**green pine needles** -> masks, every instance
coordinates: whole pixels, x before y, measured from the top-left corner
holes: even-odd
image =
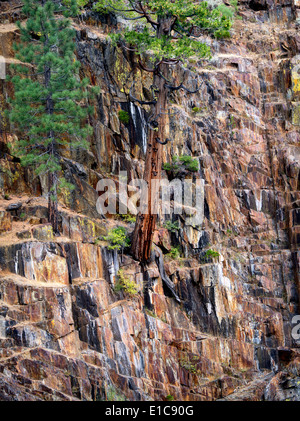
[[[105,13],[112,12],[119,15],[132,22],[139,22],[139,27],[123,29],[121,34],[113,34],[112,37],[115,42],[122,41],[134,48],[137,54],[150,53],[151,60],[157,62],[161,60],[178,60],[183,61],[193,55],[197,55],[201,57],[209,56],[210,50],[209,46],[202,42],[198,41],[195,37],[200,29],[201,34],[209,33],[218,38],[229,37],[235,11],[234,7],[227,7],[222,3],[218,6],[213,8],[205,1],[199,2],[192,0],[139,0],[98,0],[95,5],[95,9],[101,13]],[[160,23],[166,19],[169,23],[161,33],[157,33],[160,28]]]
[[[37,175],[48,174],[49,184],[49,220],[57,232],[57,197],[61,189],[70,189],[71,185],[62,177],[62,160],[61,151],[67,148],[74,149],[87,147],[87,140],[92,128],[86,124],[88,114],[91,110],[87,105],[87,100],[91,92],[87,92],[88,79],[80,80],[79,75],[80,64],[75,58],[75,33],[68,18],[77,12],[76,0],[55,1],[43,0],[24,0],[23,13],[27,18],[24,24],[18,23],[21,35],[21,42],[15,45],[16,57],[22,64],[14,65],[15,75],[11,79],[15,91],[14,98],[10,100],[10,111],[9,115],[11,123],[18,129],[22,136],[16,146],[16,153],[21,159],[22,164],[26,166],[33,166]]]
[[[109,243],[108,248],[108,249],[113,250],[120,250],[124,248],[126,248],[130,246],[130,240],[128,236],[127,237],[127,232],[125,228],[121,226],[111,229],[108,233],[108,235],[103,237],[103,239]]]
[[[120,110],[118,113],[118,115],[119,119],[122,123],[127,124],[129,123],[130,119],[128,112],[124,111],[125,110]]]

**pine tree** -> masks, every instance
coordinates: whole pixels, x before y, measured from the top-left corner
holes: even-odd
[[[58,233],[58,196],[62,189],[70,189],[74,187],[62,177],[62,148],[87,148],[87,137],[92,129],[86,123],[89,107],[81,103],[87,103],[88,93],[87,89],[88,79],[80,80],[79,75],[80,64],[75,58],[75,32],[72,28],[69,17],[77,13],[76,0],[59,1],[39,0],[24,0],[23,13],[27,19],[24,25],[17,23],[21,34],[20,43],[14,46],[16,53],[16,58],[22,63],[15,66],[15,76],[11,78],[14,88],[14,97],[10,102],[10,110],[9,115],[11,123],[17,128],[22,135],[16,146],[16,152],[24,166],[33,166],[37,175],[46,175],[49,184],[48,197],[49,221],[52,225],[54,232]]]
[[[217,38],[229,37],[234,11],[234,7],[226,7],[221,1],[216,7],[210,7],[206,1],[182,0],[98,0],[95,7],[100,13],[114,13],[131,22],[139,21],[144,25],[131,29],[124,27],[119,34],[112,34],[113,41],[121,45],[136,55],[140,68],[153,74],[153,85],[156,91],[153,101],[145,102],[134,97],[130,88],[130,100],[141,105],[149,104],[152,108],[150,113],[152,117],[148,125],[149,130],[144,175],[144,179],[148,185],[148,214],[138,213],[132,244],[132,254],[138,261],[146,261],[150,259],[152,241],[156,223],[157,215],[151,213],[152,191],[151,184],[153,180],[161,178],[162,158],[162,146],[167,143],[164,132],[168,93],[172,91],[182,89],[192,93],[195,89],[190,89],[182,84],[176,86],[168,78],[170,65],[174,69],[176,65],[180,63],[184,64],[187,59],[195,54],[199,57],[208,57],[210,53],[210,47],[196,38],[208,33]],[[150,59],[151,65],[145,65],[145,59]],[[83,0],[80,5],[88,3]]]

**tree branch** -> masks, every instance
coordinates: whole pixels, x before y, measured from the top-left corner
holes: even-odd
[[[159,22],[154,21],[149,15],[143,7],[141,2],[138,3],[140,8],[143,13],[145,18],[146,18],[147,22],[151,24],[154,29],[156,29],[159,24],[157,23]]]
[[[140,57],[138,57],[138,62],[139,64],[142,69],[143,70],[151,73],[155,73],[157,70],[157,68],[150,69],[144,66],[141,61]]]
[[[167,138],[166,139],[164,142],[161,141],[159,137],[156,137],[155,139],[157,143],[162,144],[160,145],[165,145],[169,142],[171,142],[171,140]]]

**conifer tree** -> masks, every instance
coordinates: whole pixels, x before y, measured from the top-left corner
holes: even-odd
[[[169,67],[176,69],[176,65],[180,63],[184,64],[186,60],[193,55],[200,57],[209,57],[210,49],[206,43],[198,41],[197,37],[209,34],[217,38],[229,37],[234,13],[234,7],[227,7],[221,2],[214,2],[216,6],[210,6],[206,1],[188,0],[98,0],[94,8],[102,13],[115,13],[132,24],[136,21],[144,24],[134,28],[124,26],[120,33],[112,35],[113,40],[132,52],[136,55],[140,68],[153,74],[153,86],[155,90],[154,100],[149,102],[138,100],[130,89],[130,100],[141,105],[149,104],[152,108],[150,113],[151,119],[148,124],[148,134],[144,178],[148,185],[148,195],[147,202],[148,214],[138,213],[132,244],[132,254],[139,261],[148,261],[150,257],[152,241],[156,223],[157,215],[151,212],[152,194],[151,184],[153,180],[161,178],[162,160],[162,148],[168,141],[165,137],[165,117],[168,94],[171,91],[183,89],[191,93],[196,89],[186,87],[183,83],[176,87],[169,77]],[[84,5],[88,1],[82,0],[80,5]],[[150,61],[150,65],[145,65],[145,60]]]
[[[48,179],[48,197],[49,221],[52,225],[54,232],[58,233],[58,195],[62,189],[69,189],[73,187],[62,177],[62,150],[67,147],[75,149],[87,147],[87,137],[92,129],[86,123],[89,107],[85,105],[88,95],[87,89],[88,79],[80,80],[79,75],[80,64],[75,58],[75,32],[72,28],[69,17],[77,13],[76,0],[55,1],[43,0],[24,0],[22,12],[26,19],[25,24],[17,23],[21,33],[20,42],[14,46],[17,58],[23,63],[15,66],[15,76],[11,78],[14,88],[14,97],[10,102],[10,120],[22,135],[16,146],[16,152],[24,166],[33,166],[37,175],[45,175]]]

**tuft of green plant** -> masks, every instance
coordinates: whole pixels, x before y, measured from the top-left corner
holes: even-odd
[[[194,114],[195,112],[195,114],[200,112],[200,108],[198,107],[193,107],[192,110]]]
[[[238,0],[230,0],[230,4],[234,9],[235,13],[239,12],[238,11]]]
[[[22,212],[19,217],[22,221],[23,220],[26,218],[26,213],[24,212]]]
[[[127,124],[129,123],[130,119],[128,112],[124,111],[125,110],[120,110],[118,113],[118,115],[119,119],[122,123]]]
[[[173,163],[164,163],[162,168],[167,171],[172,172],[175,176],[181,172],[195,172],[199,171],[199,163],[197,159],[187,155],[184,155],[179,157],[175,155],[172,159]]]
[[[176,260],[180,258],[180,247],[178,246],[176,247],[172,247],[169,253],[167,253],[167,256],[174,260]]]
[[[220,256],[220,253],[214,250],[210,249],[208,250],[207,250],[205,254],[205,258],[216,258]]]
[[[184,155],[179,157],[175,156],[172,158],[174,163],[175,160],[182,162],[184,165],[188,165],[194,161],[194,160],[191,156],[187,155]]]
[[[123,291],[127,294],[131,296],[137,295],[138,291],[137,286],[135,282],[131,280],[125,275],[123,270],[121,268],[118,272],[117,277],[117,282],[114,288],[114,291],[117,292]]]
[[[123,227],[116,227],[109,231],[107,236],[104,236],[103,239],[109,243],[108,248],[108,249],[113,250],[117,249],[118,250],[129,247],[130,245],[130,239],[128,238],[126,229]]]
[[[169,220],[164,223],[164,227],[169,231],[175,233],[173,232],[177,232],[180,228],[179,223],[177,220],[174,224],[173,222]]]
[[[5,193],[4,196],[5,201],[6,200],[10,200],[10,198],[9,194]]]
[[[236,128],[236,121],[233,115],[230,115],[230,119],[229,117],[230,121],[229,124],[232,129]]]
[[[84,8],[89,2],[89,0],[77,0],[77,4],[80,8]]]
[[[199,170],[199,164],[197,159],[193,159],[191,156],[185,155],[178,158],[180,162],[182,162],[188,171],[195,172]]]
[[[131,223],[135,223],[136,221],[136,215],[127,214],[123,215],[121,214],[120,216],[124,222]]]
[[[180,366],[190,372],[190,373],[197,374],[199,373],[199,370],[197,368],[197,363],[199,360],[198,356],[197,359],[193,358],[193,361],[197,362],[195,364],[191,362],[189,358],[187,356],[181,359],[180,358],[179,364]]]
[[[126,399],[124,395],[120,394],[114,386],[111,386],[108,388],[106,400],[109,401],[125,401]]]
[[[229,19],[233,19],[235,17],[235,13],[237,10],[237,0],[233,0],[230,2],[231,6],[232,7],[226,7],[226,5],[225,4],[221,4],[218,6],[218,10],[225,16]],[[223,34],[222,36],[224,36]]]
[[[166,398],[167,401],[174,401],[174,396],[172,395],[167,395]]]
[[[168,171],[172,171],[174,170],[174,166],[173,165],[168,163],[164,163],[162,167],[163,170]],[[179,167],[178,167],[175,169],[179,169]]]

